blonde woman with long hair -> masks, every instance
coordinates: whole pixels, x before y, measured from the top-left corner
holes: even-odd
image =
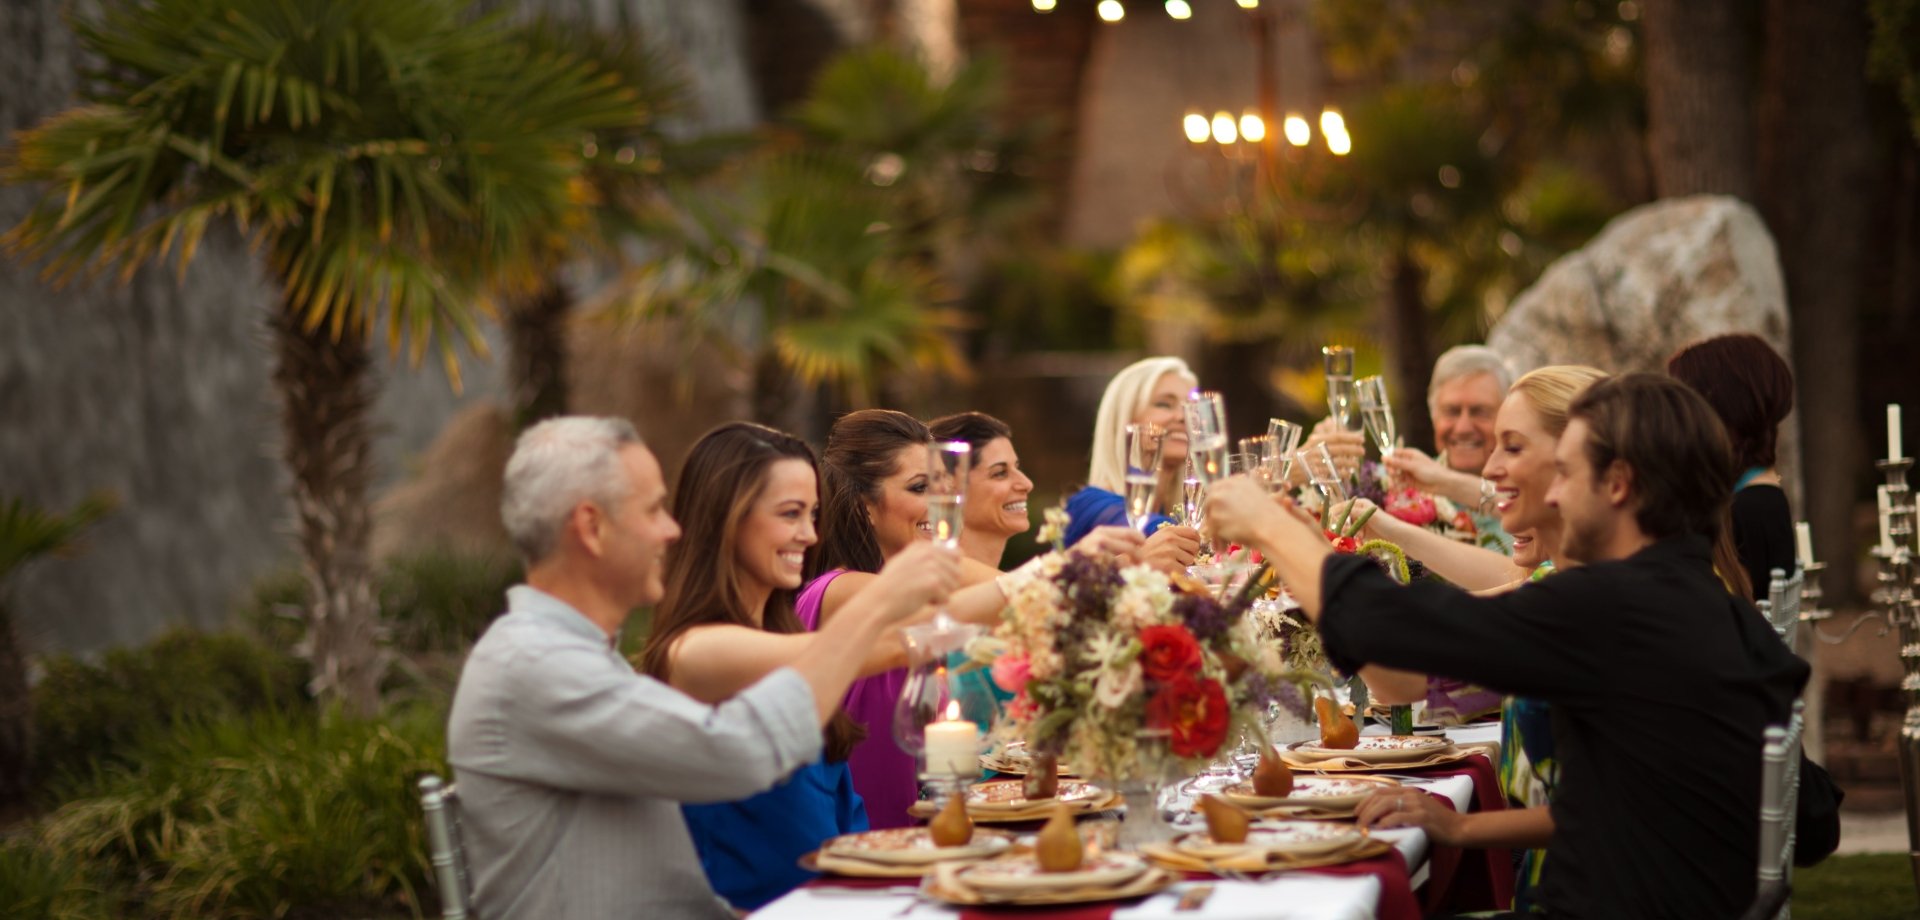
[[[1133,554],[1133,558],[1163,568],[1183,568],[1192,563],[1199,547],[1199,533],[1191,527],[1175,525],[1167,515],[1157,512],[1181,503],[1183,475],[1189,448],[1184,409],[1187,394],[1198,385],[1197,378],[1182,359],[1171,357],[1154,357],[1138,361],[1116,374],[1105,390],[1098,411],[1086,485],[1067,499],[1066,509],[1072,518],[1064,539],[1071,545],[1097,526],[1127,524],[1123,492],[1126,467],[1123,436],[1126,424],[1155,424],[1166,430],[1156,493],[1158,508],[1143,528],[1148,542]]]

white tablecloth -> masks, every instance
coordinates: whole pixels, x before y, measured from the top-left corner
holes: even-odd
[[[1370,877],[1334,877],[1294,871],[1260,882],[1219,881],[1184,883],[1114,914],[1114,920],[1372,920],[1382,891],[1379,879]],[[882,889],[852,889],[827,886],[797,889],[752,915],[757,920],[881,920],[885,918],[955,918],[958,909],[917,900],[914,887],[905,884]],[[1423,831],[1411,827],[1375,831],[1377,837],[1391,842],[1400,850],[1410,869],[1412,886],[1417,889],[1427,878],[1428,839]],[[1463,813],[1473,801],[1473,781],[1465,775],[1433,779],[1401,777],[1403,783],[1447,797]],[[1199,911],[1172,913],[1180,891],[1196,884],[1214,884],[1214,893]],[[1449,729],[1448,736],[1457,743],[1499,742],[1499,729],[1495,726]],[[1169,810],[1182,816],[1180,823],[1199,820],[1197,815],[1181,810],[1185,802],[1177,797],[1165,802]]]

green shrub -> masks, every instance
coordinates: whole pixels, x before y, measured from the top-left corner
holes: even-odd
[[[229,716],[311,706],[303,688],[307,671],[299,661],[250,637],[235,633],[202,633],[184,629],[167,633],[147,646],[109,651],[97,666],[66,655],[45,660],[45,676],[33,691],[37,726],[36,765],[42,779],[65,783],[109,764],[135,761],[143,744],[183,721],[210,721]]]
[[[380,607],[394,648],[404,653],[459,652],[472,644],[496,615],[505,610],[505,591],[522,577],[519,565],[495,557],[443,552],[433,552],[391,559],[379,576]]]
[[[444,772],[444,717],[439,710],[417,707],[389,713],[383,721],[265,712],[200,724],[180,724],[165,742],[145,745],[140,765],[117,765],[97,775],[89,796],[69,802],[42,822],[39,841],[56,858],[108,871],[121,897],[145,916],[168,918],[326,917],[402,911],[419,917],[433,907],[424,833],[413,784],[424,771]]]
[[[111,900],[89,878],[80,866],[25,838],[10,840],[0,839],[0,918],[43,918],[47,920],[96,920],[117,915]]]

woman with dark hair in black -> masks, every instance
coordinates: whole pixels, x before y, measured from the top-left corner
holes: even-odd
[[[1752,334],[1730,334],[1702,340],[1677,351],[1667,362],[1667,373],[1699,393],[1713,409],[1726,428],[1739,472],[1731,511],[1733,548],[1754,597],[1765,598],[1772,568],[1791,573],[1797,566],[1791,511],[1776,467],[1778,428],[1794,406],[1794,380],[1787,362],[1764,340]]]

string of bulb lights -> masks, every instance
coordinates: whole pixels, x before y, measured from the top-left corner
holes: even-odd
[[[1187,140],[1196,145],[1211,143],[1224,148],[1243,141],[1250,144],[1263,144],[1268,136],[1266,121],[1259,112],[1247,108],[1237,119],[1228,111],[1217,111],[1210,117],[1200,110],[1189,110],[1182,118],[1182,128]],[[1320,134],[1328,151],[1336,156],[1345,156],[1352,151],[1352,141],[1340,111],[1328,106],[1320,112],[1319,123]],[[1307,118],[1295,111],[1283,116],[1281,136],[1294,148],[1304,148],[1312,143],[1313,128]],[[1109,23],[1119,22],[1126,17],[1126,6],[1119,0],[1099,0],[1095,9],[1100,19]],[[1174,20],[1188,20],[1193,15],[1192,0],[1163,0],[1162,5],[1167,15]],[[1030,0],[1034,10],[1041,13],[1053,12],[1060,0]],[[1234,0],[1242,10],[1259,10],[1260,0]]]
[[[1126,16],[1126,7],[1120,0],[1100,0],[1096,7],[1096,13],[1104,22],[1118,22]],[[1169,17],[1178,20],[1185,20],[1191,17],[1193,12],[1190,0],[1164,0],[1162,5]],[[1033,8],[1038,12],[1044,13],[1053,11],[1058,6],[1058,0],[1031,0]],[[1234,0],[1240,8],[1251,10],[1259,7],[1260,0]]]

